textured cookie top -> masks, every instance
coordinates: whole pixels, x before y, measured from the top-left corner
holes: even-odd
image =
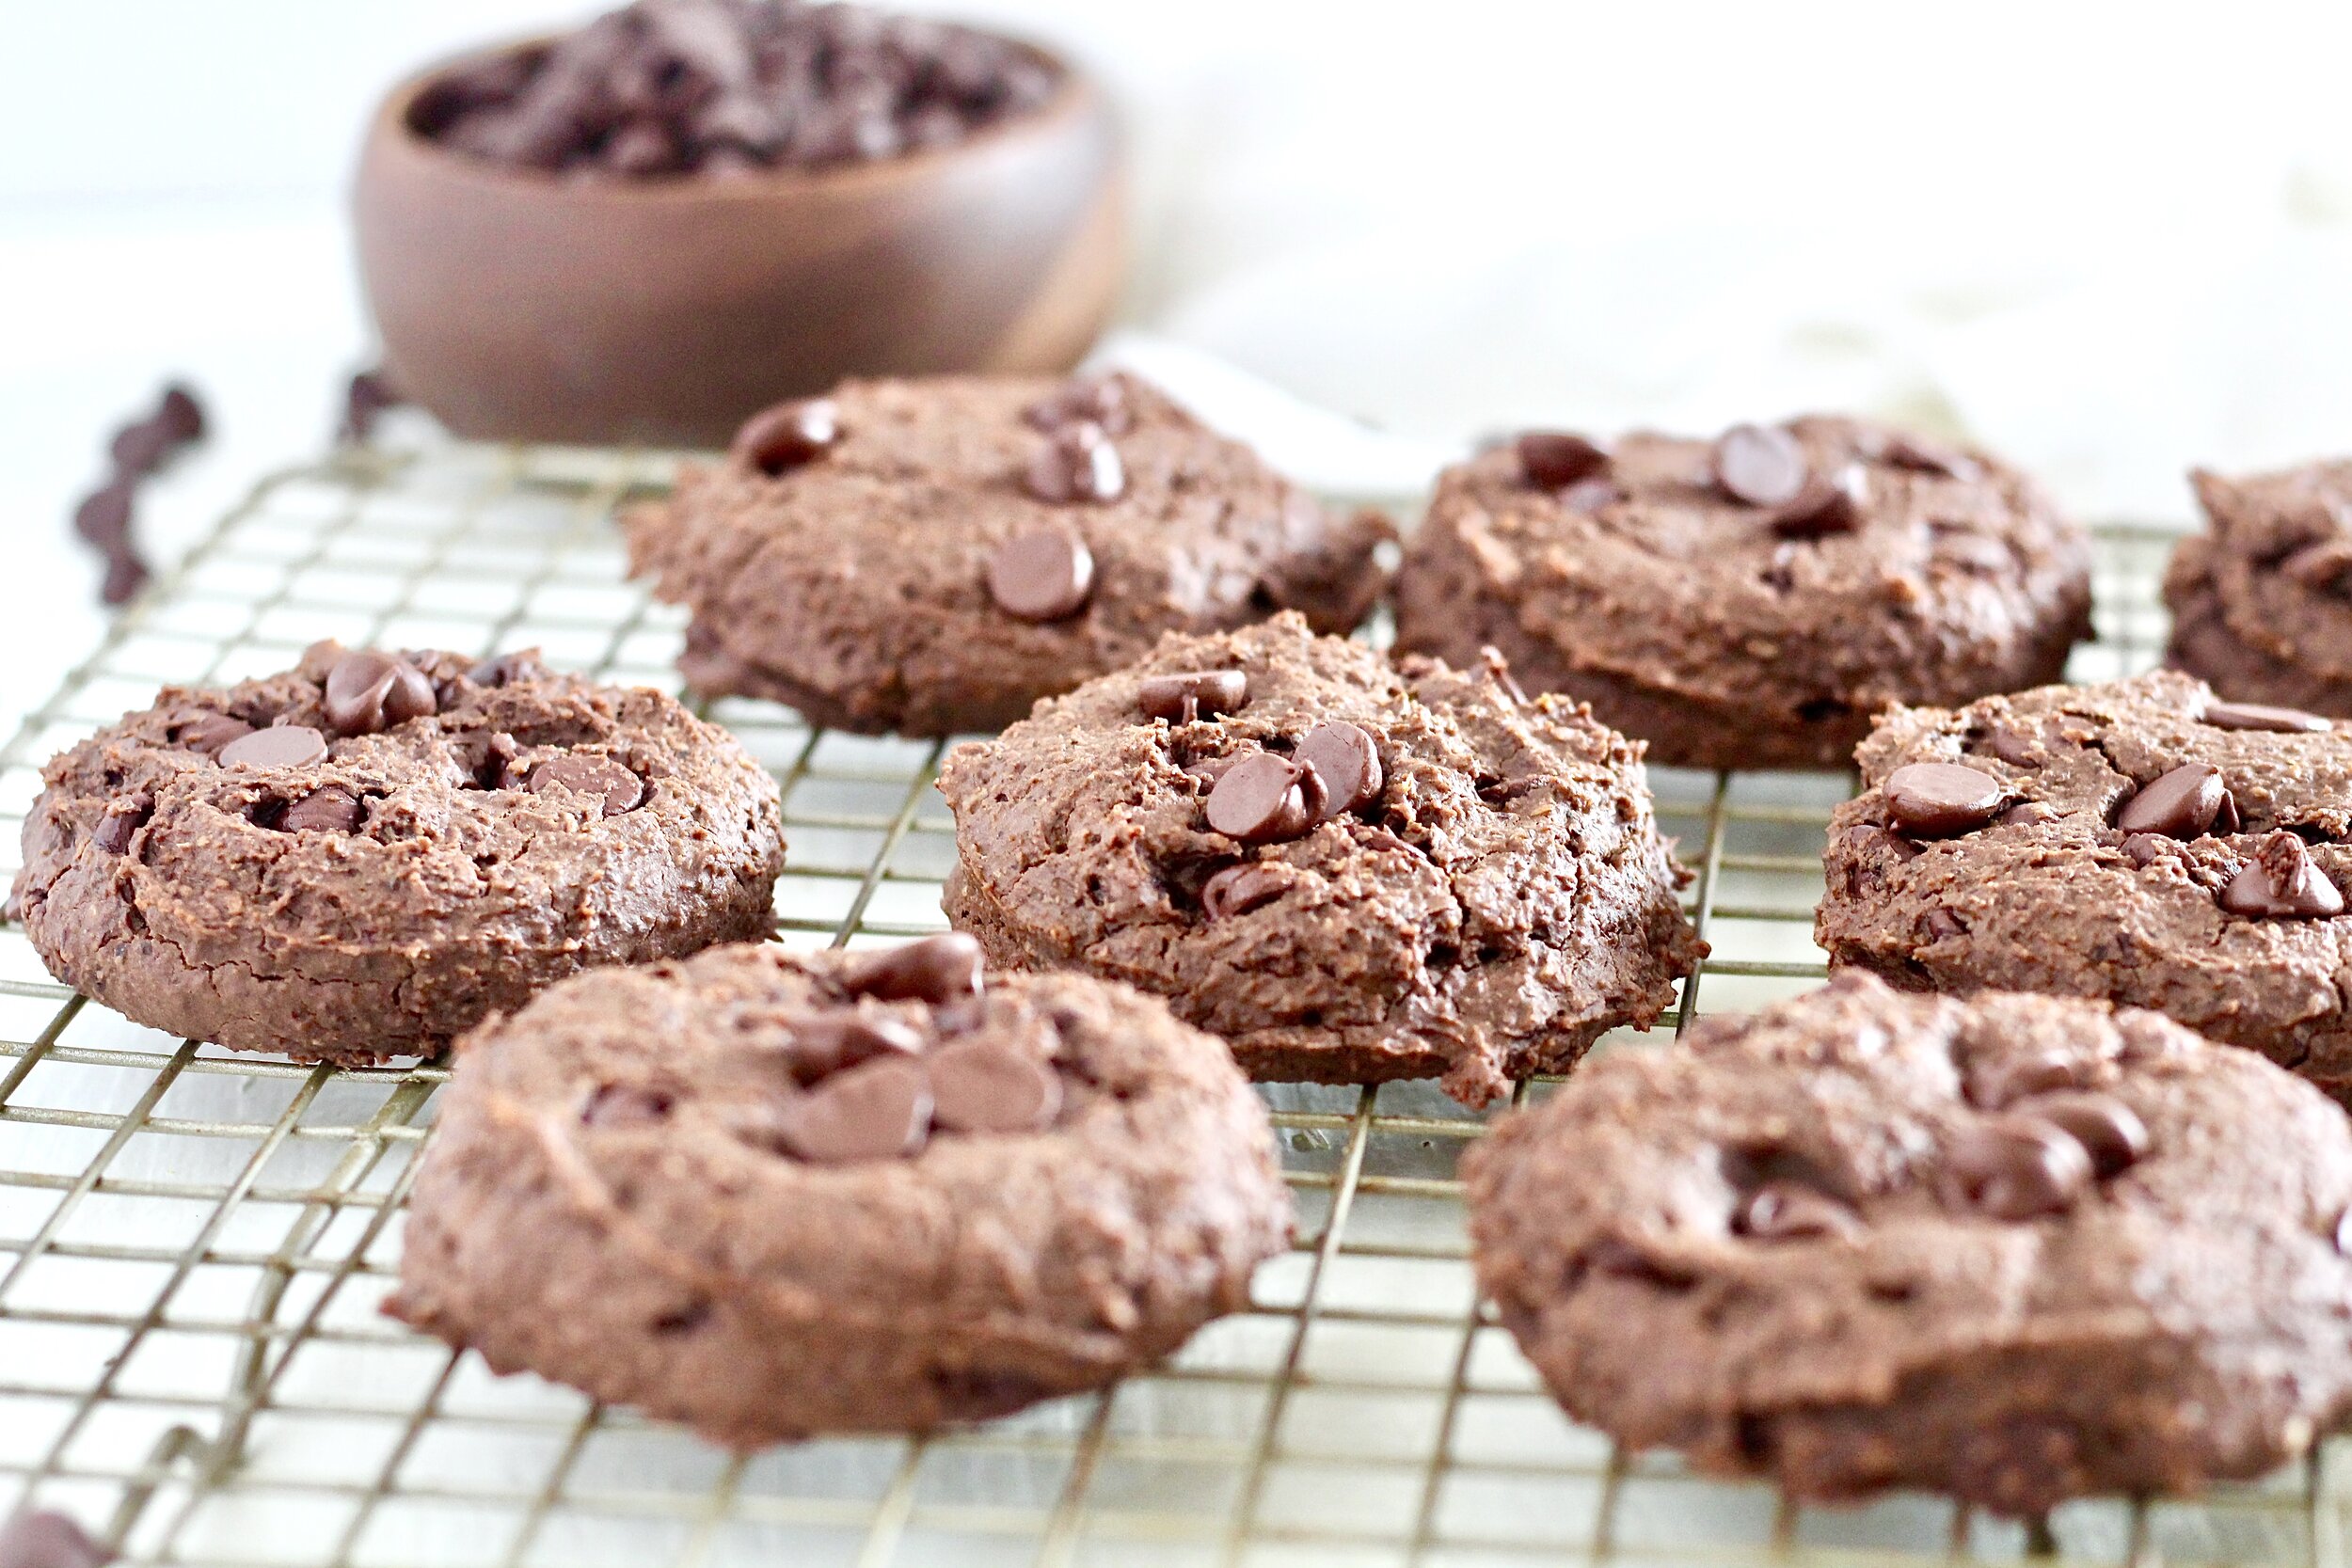
[[[2352,460],[2339,460],[2236,479],[2199,470],[2191,477],[2210,524],[2204,540],[2185,541],[2174,574],[2199,573],[2210,583],[2231,633],[2274,658],[2302,667],[2328,680],[2352,682]]]
[[[2007,1353],[2158,1339],[2228,1375],[2262,1373],[2265,1356],[2304,1356],[2305,1430],[2344,1400],[2344,1334],[2352,1274],[2337,1237],[2352,1190],[2352,1128],[2320,1094],[2252,1054],[2209,1044],[2157,1015],[2048,997],[1989,993],[1969,1002],[1902,995],[1852,974],[1759,1015],[1707,1019],[1668,1052],[1620,1053],[1589,1064],[1534,1112],[1511,1118],[1464,1157],[1481,1280],[1574,1406],[1605,1411],[1613,1429],[1652,1439],[1746,1414],[1889,1402],[1919,1374],[1990,1379]]]
[[[1139,663],[1046,704],[998,739],[952,752],[939,783],[955,814],[971,911],[1001,942],[1041,964],[1080,962],[1170,997],[1184,1016],[1241,1044],[1408,1042],[1445,1059],[1448,1089],[1476,1103],[1505,1088],[1515,1044],[1549,1027],[1653,1016],[1700,950],[1673,900],[1680,874],[1657,831],[1636,746],[1559,700],[1523,701],[1499,668],[1471,673],[1313,634],[1294,615],[1236,633],[1165,640]]]
[[[628,527],[634,569],[657,575],[659,592],[697,610],[687,666],[739,666],[806,693],[835,722],[938,728],[945,709],[1017,705],[1136,656],[1166,629],[1235,626],[1292,605],[1338,630],[1361,619],[1380,583],[1370,553],[1390,529],[1370,513],[1339,522],[1243,445],[1215,434],[1146,381],[1123,374],[1075,383],[1023,376],[847,382],[827,399],[776,409],[748,424],[725,467],[684,475],[673,499],[634,514]]]
[[[918,1337],[927,1317],[1018,1337],[1046,1324],[1115,1334],[1136,1321],[1118,1281],[1132,1271],[1102,1252],[1132,1241],[1163,1267],[1183,1271],[1193,1232],[1251,1235],[1278,1246],[1287,1222],[1263,1110],[1220,1043],[1176,1022],[1158,1002],[1079,976],[982,976],[976,943],[953,934],[874,954],[790,954],[772,946],[738,944],[637,969],[595,971],[546,990],[514,1016],[490,1020],[465,1038],[436,1142],[470,1154],[517,1141],[562,1176],[571,1209],[608,1229],[600,1270],[756,1291],[775,1312],[845,1327],[867,1319],[896,1337]]]
[[[1534,436],[1492,450],[1442,476],[1430,515],[1466,537],[1492,590],[1517,598],[1522,629],[1569,648],[1578,663],[1711,700],[1753,704],[1759,691],[1798,691],[1867,708],[1930,691],[1963,694],[2004,667],[2010,642],[2045,622],[2054,604],[2083,590],[2089,544],[2027,477],[1979,451],[1959,450],[1848,418],[1808,415],[1776,427],[1740,426],[1714,440],[1634,432],[1581,463],[1564,464]]]

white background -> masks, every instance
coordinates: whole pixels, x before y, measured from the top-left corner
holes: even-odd
[[[934,9],[996,20],[1070,46],[1107,75],[1127,106],[1139,168],[1140,248],[1128,321],[1229,358],[1306,396],[1406,435],[1444,440],[1534,419],[1706,427],[1735,418],[1842,404],[1968,431],[2036,467],[2079,508],[2179,516],[2187,463],[2258,464],[2352,447],[2352,8],[2336,6],[1568,5],[1466,0],[1434,8],[1315,0],[975,0]],[[104,430],[175,371],[203,387],[222,436],[151,493],[143,521],[167,541],[183,539],[265,467],[313,452],[328,433],[339,378],[369,356],[341,219],[347,168],[370,100],[404,69],[450,47],[582,14],[580,7],[519,0],[0,0],[0,515],[8,531],[8,657],[0,660],[0,722],[42,691],[97,632],[89,565],[68,543],[66,511],[97,474]]]

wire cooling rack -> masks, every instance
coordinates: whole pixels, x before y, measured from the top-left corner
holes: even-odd
[[[1768,1487],[1702,1481],[1669,1456],[1629,1454],[1564,1418],[1473,1295],[1454,1164],[1482,1123],[1424,1085],[1268,1088],[1302,1219],[1295,1249],[1261,1271],[1251,1309],[1211,1326],[1166,1369],[984,1427],[922,1439],[833,1440],[739,1458],[529,1378],[503,1380],[378,1316],[396,1261],[399,1220],[443,1069],[314,1069],[161,1037],[55,986],[14,927],[0,933],[0,1517],[21,1502],[69,1510],[138,1563],[385,1567],[911,1564],[1464,1568],[1547,1561],[1817,1562],[2000,1560],[2051,1553],[2080,1561],[2343,1562],[2344,1457],[2331,1449],[2269,1481],[2187,1502],[2090,1501],[2023,1527],[1913,1495],[1846,1512],[1792,1507]],[[623,581],[614,510],[663,487],[674,465],[662,456],[459,447],[353,454],[265,481],[0,751],[0,856],[10,863],[43,758],[171,682],[220,682],[284,668],[313,639],[491,652],[537,642],[558,665],[670,689],[682,618]],[[940,745],[813,732],[773,705],[723,701],[712,709],[781,779],[790,850],[778,898],[787,942],[866,943],[936,929],[952,826],[930,783]],[[1823,974],[1809,935],[1824,823],[1843,779],[1659,772],[1661,814],[1697,870],[1692,911],[1718,953],[1686,987],[1679,1020],[1804,990]],[[2101,535],[2101,643],[2078,654],[2078,679],[2145,667],[2162,638],[2153,593],[2164,535],[2117,528]],[[1663,1042],[1664,1030],[1605,1041],[1611,1050]]]

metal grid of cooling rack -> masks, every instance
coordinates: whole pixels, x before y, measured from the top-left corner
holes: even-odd
[[[1295,1249],[1261,1272],[1251,1309],[1212,1326],[1168,1366],[1107,1391],[930,1440],[832,1440],[737,1458],[528,1378],[502,1380],[377,1316],[397,1257],[398,1220],[442,1069],[313,1069],[165,1038],[66,993],[12,928],[0,935],[0,1517],[23,1501],[72,1511],[139,1563],[375,1568],[626,1564],[1098,1564],[1470,1568],[1558,1560],[1825,1562],[1996,1560],[2052,1553],[2078,1561],[2342,1562],[2345,1458],[2331,1448],[2274,1479],[2189,1502],[2087,1501],[2024,1528],[1912,1496],[1849,1512],[1793,1508],[1766,1487],[1713,1482],[1568,1424],[1473,1297],[1453,1166],[1482,1123],[1424,1085],[1268,1088],[1302,1218]],[[354,454],[264,482],[0,751],[0,859],[11,859],[43,757],[172,682],[223,681],[281,668],[315,638],[488,652],[539,642],[557,664],[667,688],[681,619],[624,583],[612,512],[666,483],[673,463],[658,456],[457,447]],[[939,745],[811,732],[779,707],[726,701],[711,710],[778,773],[791,862],[778,897],[789,942],[884,941],[935,928],[952,827],[930,783]],[[1808,934],[1825,814],[1848,786],[1836,777],[1658,773],[1661,816],[1698,871],[1692,909],[1718,953],[1687,988],[1678,1020],[1803,990],[1822,974]],[[2101,642],[2077,656],[2080,679],[2143,667],[2160,641],[2160,532],[2108,529],[2101,536]]]

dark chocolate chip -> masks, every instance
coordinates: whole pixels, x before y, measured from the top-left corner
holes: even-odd
[[[0,1568],[101,1568],[117,1560],[116,1553],[92,1539],[72,1518],[55,1511],[21,1512],[0,1529]]]
[[[532,648],[509,652],[473,666],[466,677],[476,684],[491,688],[502,688],[518,680],[536,678],[544,673],[538,649]]]
[[[1613,459],[1610,448],[1580,435],[1566,432],[1531,431],[1517,436],[1516,449],[1524,477],[1530,483],[1543,489],[1556,490],[1604,472]]]
[[[1556,493],[1556,499],[1567,511],[1583,515],[1597,514],[1625,498],[1625,491],[1610,478],[1595,476],[1567,484]]]
[[[1947,1202],[2001,1219],[2015,1221],[2065,1212],[2090,1183],[2093,1174],[2090,1155],[2081,1143],[2059,1127],[2028,1115],[2008,1115],[1971,1125],[1955,1136],[1946,1152]]]
[[[207,713],[173,728],[171,738],[175,744],[209,756],[216,757],[228,745],[254,732],[254,727],[244,721],[226,714]]]
[[[1212,920],[1231,918],[1275,901],[1290,886],[1294,876],[1285,868],[1263,863],[1249,862],[1229,866],[1213,875],[1202,887],[1199,897],[1203,911]]]
[[[774,478],[817,459],[835,444],[841,436],[837,406],[831,399],[795,400],[775,405],[754,416],[741,426],[731,444],[731,454],[765,475]]]
[[[323,687],[325,714],[330,728],[346,736],[374,733],[437,711],[437,699],[431,682],[412,665],[388,653],[373,649],[356,649],[342,655],[327,673]]]
[[[2171,842],[2168,838],[2151,833],[2138,833],[2126,837],[2122,846],[2122,850],[2139,867],[2143,869],[2168,855],[2168,845]]]
[[[958,1132],[1005,1133],[1039,1131],[1050,1126],[1061,1108],[1061,1080],[1052,1066],[1008,1045],[980,1039],[946,1044],[924,1060],[934,1101],[933,1117],[939,1127]]]
[[[2262,731],[2282,733],[2320,733],[2333,729],[2333,723],[2326,718],[2295,709],[2247,704],[2216,703],[2209,705],[2200,717],[2208,725],[2234,731]]]
[[[1239,670],[1179,672],[1144,677],[1138,690],[1138,705],[1146,717],[1183,724],[1239,708],[1247,697],[1247,675]]]
[[[1044,530],[1015,536],[995,549],[986,570],[990,595],[1003,611],[1025,622],[1046,623],[1073,616],[1085,607],[1091,594],[1095,576],[1093,557],[1083,541],[1057,530]]]
[[[1972,482],[1982,475],[1981,464],[1960,449],[1929,437],[1904,433],[1889,433],[1869,455],[1896,467]]]
[[[2184,840],[2198,837],[2211,831],[2231,795],[2219,770],[2206,764],[2191,763],[2173,768],[2140,789],[2120,809],[2114,826],[2126,833],[2152,832]]]
[[[1315,820],[1304,785],[1311,773],[1290,759],[1263,751],[1241,758],[1216,781],[1205,805],[1210,829],[1244,843],[1260,843],[1299,837]]]
[[[2079,1087],[2081,1070],[2073,1055],[2055,1050],[2042,1050],[1983,1058],[1970,1063],[1966,1085],[1969,1101],[1986,1110],[1999,1110],[2021,1099]]]
[[[1055,504],[1104,503],[1118,499],[1126,490],[1126,475],[1117,449],[1101,425],[1084,420],[1051,431],[1038,448],[1025,474],[1025,489],[1036,499]]]
[[[119,856],[126,853],[135,833],[151,816],[154,804],[152,794],[143,790],[111,803],[91,834],[91,843],[104,854]]]
[[[1923,924],[1931,940],[1937,942],[1948,940],[1966,934],[1968,927],[1964,921],[1953,911],[1941,906],[1929,909],[1923,918]]]
[[[584,1125],[603,1127],[644,1127],[658,1125],[667,1120],[675,1107],[675,1097],[666,1091],[631,1084],[603,1084],[591,1092],[580,1110],[580,1119]]]
[[[1767,1182],[1746,1196],[1735,1219],[1735,1230],[1762,1242],[1851,1237],[1860,1229],[1857,1215],[1839,1199],[1804,1183],[1786,1180]]]
[[[1882,787],[1890,825],[1910,836],[1931,838],[1954,836],[1986,826],[1999,813],[2008,791],[2001,781],[1978,769],[1958,764],[1926,763],[1906,765],[1889,773]]]
[[[547,759],[531,767],[523,786],[534,796],[560,789],[602,798],[602,815],[610,818],[636,808],[646,798],[644,784],[634,771],[612,758],[574,753]]]
[[[131,481],[119,475],[82,501],[74,513],[73,528],[83,539],[103,549],[119,545],[129,538],[133,516],[135,488]]]
[[[1114,375],[1074,378],[1055,392],[1025,407],[1022,418],[1034,428],[1050,434],[1072,424],[1092,422],[1109,436],[1122,435],[1133,426],[1133,414],[1123,381]]]
[[[1370,735],[1359,726],[1345,721],[1332,721],[1315,726],[1299,741],[1293,761],[1314,771],[1320,778],[1324,798],[1318,816],[1326,818],[1357,810],[1378,800],[1384,787],[1384,774],[1377,748]]]
[[[280,822],[280,827],[287,831],[320,831],[348,832],[356,830],[363,819],[365,807],[356,791],[342,784],[327,784],[290,805]]]
[[[792,1021],[790,1027],[790,1058],[793,1074],[803,1084],[812,1084],[831,1074],[881,1055],[918,1055],[927,1043],[922,1032],[903,1019],[839,1007]]]
[[[2103,1179],[2114,1176],[2146,1155],[2151,1145],[2150,1134],[2144,1122],[2129,1105],[2108,1094],[2056,1094],[2031,1100],[2020,1107],[2023,1113],[2051,1123],[2075,1139],[2089,1155],[2096,1177]]]
[[[206,433],[208,421],[201,404],[192,388],[182,383],[174,382],[166,387],[154,418],[176,444],[188,444],[201,439]]]
[[[1727,496],[1753,507],[1776,508],[1794,500],[1804,488],[1810,470],[1804,452],[1795,437],[1784,428],[1741,424],[1727,429],[1713,445],[1712,468],[1715,483]]]
[[[217,760],[223,767],[284,768],[308,766],[325,759],[329,754],[326,737],[316,729],[301,725],[277,725],[252,731],[227,742],[217,752]]]
[[[1779,535],[1794,539],[1816,539],[1854,531],[1860,524],[1868,497],[1867,473],[1861,465],[1849,463],[1828,474],[1809,474],[1796,496],[1772,512],[1771,525]]]
[[[866,956],[844,973],[842,984],[850,993],[887,1001],[920,1001],[941,1006],[963,997],[981,994],[983,987],[983,958],[977,940],[964,932],[950,932],[921,939]]]
[[[931,1091],[923,1068],[913,1059],[886,1055],[837,1072],[787,1103],[776,1117],[775,1134],[787,1150],[811,1163],[838,1164],[913,1156],[924,1148],[933,1109]]]
[[[2312,861],[2303,841],[2291,832],[2277,832],[2265,838],[2218,895],[2220,907],[2229,912],[2253,917],[2295,919],[2328,918],[2344,912],[2344,897],[2322,869]]]
[[[2033,826],[2058,819],[2062,814],[2054,807],[2042,801],[2026,801],[2010,807],[2003,812],[1999,819],[2004,825],[2018,826]]]
[[[2032,736],[2009,726],[1996,724],[1987,733],[1986,742],[1993,754],[2000,760],[2019,768],[2039,768],[2042,760]]]

